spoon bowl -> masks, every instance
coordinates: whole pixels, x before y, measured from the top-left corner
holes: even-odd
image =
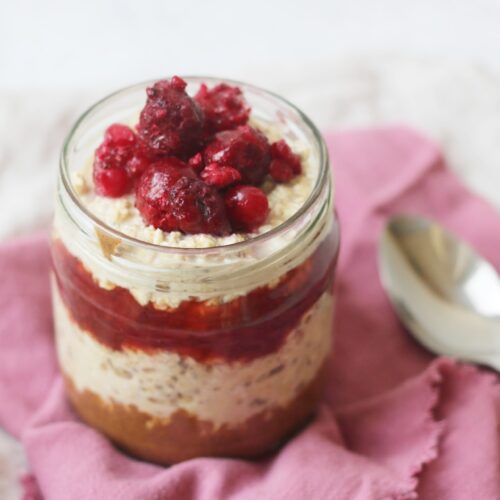
[[[487,365],[500,370],[500,277],[492,265],[480,256],[468,245],[436,222],[419,216],[399,215],[388,220],[379,240],[379,270],[382,283],[400,319],[413,336],[427,348],[436,353]]]

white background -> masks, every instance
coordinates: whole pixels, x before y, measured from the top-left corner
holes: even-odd
[[[437,139],[472,186],[485,195],[494,196],[500,176],[497,128],[490,126],[479,136],[474,120],[496,122],[500,119],[496,91],[500,86],[494,75],[500,73],[500,0],[174,0],[42,0],[0,0],[0,239],[25,233],[50,223],[50,193],[55,181],[58,153],[65,134],[76,117],[99,97],[134,82],[176,74],[204,74],[244,80],[279,92],[302,108],[322,128],[361,126],[392,122],[405,122],[422,129]],[[472,169],[472,161],[479,162],[489,172],[481,177]]]
[[[246,80],[284,94],[307,112],[323,129],[405,122],[423,130],[440,143],[451,167],[473,188],[500,208],[500,81],[496,75],[500,74],[500,0],[310,0],[306,1],[170,0],[123,1],[0,0],[0,240],[49,225],[58,151],[71,122],[97,98],[110,91],[133,82],[175,74],[205,74]],[[20,496],[16,475],[24,468],[21,449],[0,434],[0,500],[15,500]]]
[[[304,71],[304,63],[327,64],[334,58],[356,53],[381,52],[442,56],[472,59],[489,65],[500,71],[500,1],[494,0],[250,0],[153,0],[131,1],[0,0],[0,86],[31,89],[35,86],[55,87],[117,85],[173,73],[186,74],[194,73],[249,78],[261,84],[267,81],[264,65],[271,72],[285,71],[292,77]]]

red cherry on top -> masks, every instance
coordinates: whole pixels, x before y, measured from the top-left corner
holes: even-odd
[[[243,185],[239,185],[229,189],[224,198],[228,215],[234,229],[252,232],[264,223],[269,213],[269,204],[266,194],[260,189],[254,186]]]

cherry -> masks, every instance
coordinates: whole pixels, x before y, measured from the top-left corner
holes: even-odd
[[[229,218],[234,228],[239,230],[248,231],[253,231],[263,224],[269,213],[269,204],[266,194],[260,189],[254,186],[243,185],[239,185],[230,189],[225,195],[224,199]]]

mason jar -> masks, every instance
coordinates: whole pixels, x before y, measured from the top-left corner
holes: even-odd
[[[52,239],[53,278],[52,283],[57,353],[69,400],[81,419],[110,438],[118,447],[141,459],[167,465],[195,457],[207,456],[252,458],[262,456],[277,448],[312,417],[320,399],[332,341],[333,283],[339,245],[339,227],[334,209],[331,174],[327,150],[318,130],[303,113],[280,97],[250,85],[238,83],[252,108],[252,119],[275,130],[287,141],[303,144],[315,173],[310,196],[286,222],[261,234],[222,246],[184,248],[139,239],[110,226],[81,203],[76,174],[84,163],[89,162],[107,127],[114,122],[134,123],[144,102],[146,83],[123,89],[92,106],[76,123],[66,139],[61,156]],[[186,78],[190,87],[204,81],[215,85],[220,79]]]

